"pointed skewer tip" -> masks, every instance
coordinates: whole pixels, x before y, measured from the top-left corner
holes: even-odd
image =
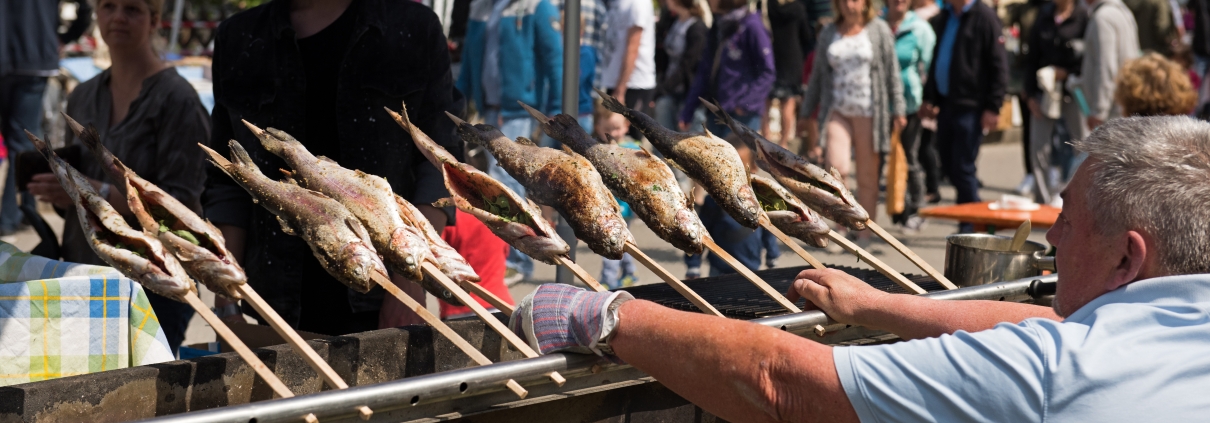
[[[68,115],[65,111],[61,111],[61,114],[65,119],[68,125],[72,130],[75,135],[78,136],[83,132],[85,128],[77,121]]]
[[[537,110],[518,100],[518,104],[522,106],[527,112],[541,123],[545,123],[551,119],[545,115]]]
[[[258,137],[262,135],[265,131],[255,125],[254,125],[246,120],[240,119],[245,125],[252,133]]]
[[[466,123],[466,122],[457,116],[447,111],[443,112],[457,125],[467,124]]]

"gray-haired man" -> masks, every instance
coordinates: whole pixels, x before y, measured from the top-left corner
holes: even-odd
[[[1150,117],[1111,120],[1075,146],[1089,154],[1062,195],[1067,199],[1059,220],[1046,236],[1058,249],[1059,282],[1053,308],[991,301],[940,301],[881,292],[838,270],[804,270],[790,297],[802,296],[840,322],[886,330],[913,341],[886,345],[831,348],[769,327],[668,309],[621,293],[595,293],[557,285],[544,285],[513,314],[514,324],[545,352],[567,349],[598,352],[647,372],[669,388],[721,418],[738,421],[1201,421],[1210,407],[1210,353],[1210,236],[1210,124],[1185,117]]]

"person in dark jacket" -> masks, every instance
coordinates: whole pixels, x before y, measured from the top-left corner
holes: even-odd
[[[279,176],[278,168],[288,168],[284,161],[265,150],[240,120],[289,132],[314,154],[326,156],[346,167],[387,178],[395,193],[415,204],[439,232],[453,217],[453,209],[438,209],[429,204],[448,195],[441,173],[426,161],[408,135],[388,116],[384,108],[398,110],[405,101],[413,123],[458,158],[464,151],[445,112],[461,113],[455,97],[446,40],[439,20],[432,10],[415,2],[382,0],[284,1],[279,0],[241,12],[224,21],[217,31],[213,64],[215,106],[212,115],[212,144],[220,154],[228,154],[228,139],[238,141],[267,176]],[[381,288],[364,295],[350,290],[326,273],[301,237],[284,234],[276,218],[217,168],[209,165],[203,199],[204,215],[222,230],[230,250],[244,264],[250,285],[293,327],[330,336],[377,329],[383,300]]]
[[[769,34],[764,27],[759,13],[749,12],[745,0],[709,0],[715,20],[709,32],[708,43],[679,117],[678,128],[683,131],[688,129],[694,113],[701,104],[699,98],[711,100],[730,113],[739,122],[751,128],[759,128],[765,101],[776,77]],[[731,133],[729,128],[713,119],[707,119],[707,128],[721,138]]]
[[[924,94],[924,103],[921,108],[922,117],[937,117],[937,145],[941,156],[943,168],[957,192],[957,203],[980,202],[976,172],[976,160],[984,134],[996,127],[1007,84],[1008,70],[1006,54],[1003,44],[1000,21],[994,10],[977,0],[948,0],[946,10],[933,18],[931,22],[938,39]],[[960,224],[960,231],[967,232],[973,229],[971,224]]]
[[[1032,32],[1029,36],[1031,48],[1024,59],[1024,72],[1023,89],[1032,120],[1027,142],[1029,162],[1048,169],[1050,160],[1046,159],[1057,124],[1062,120],[1071,139],[1083,139],[1088,131],[1084,117],[1066,82],[1071,77],[1079,77],[1083,54],[1083,40],[1089,17],[1087,8],[1079,0],[1055,0],[1042,6]],[[1047,78],[1054,83],[1046,91],[1039,84],[1039,78]],[[1038,70],[1051,68],[1040,75]],[[1040,184],[1049,181],[1035,181]]]
[[[48,77],[58,75],[60,46],[76,40],[90,27],[92,14],[91,2],[83,0],[72,0],[77,6],[77,17],[64,33],[57,33],[60,26],[60,0],[15,0],[0,2],[0,131],[10,158],[34,149],[22,131],[27,130],[42,138],[41,107]],[[0,235],[8,235],[16,232],[22,219],[17,203],[17,190],[14,166],[10,164],[0,200]],[[22,193],[22,203],[35,201],[31,195]]]
[[[769,104],[766,108],[772,107],[773,100],[779,100],[781,123],[779,144],[786,147],[793,135],[797,133],[797,106],[803,95],[802,78],[805,56],[813,49],[814,39],[814,30],[808,18],[805,4],[797,0],[772,0],[768,2],[768,17],[771,25],[773,52],[776,74],[774,85],[769,97]],[[762,133],[768,135],[770,121],[766,115],[762,125]]]
[[[1193,17],[1194,24],[1190,31],[1192,31],[1192,41],[1190,46],[1193,52],[1195,59],[1194,71],[1199,77],[1204,77],[1207,71],[1207,65],[1210,65],[1210,0],[1188,0],[1188,6],[1189,10]]]
[[[657,39],[657,69],[660,61],[666,62],[659,73],[659,80],[656,90],[656,119],[664,126],[670,129],[677,129],[677,117],[693,79],[707,42],[708,29],[702,20],[704,12],[696,0],[667,0],[665,4],[670,12],[668,21],[666,30],[662,38]]]

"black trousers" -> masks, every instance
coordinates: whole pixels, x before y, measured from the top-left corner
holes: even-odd
[[[905,195],[905,205],[903,213],[894,218],[897,223],[905,222],[906,218],[916,214],[919,209],[924,206],[926,191],[926,176],[924,168],[921,163],[922,129],[921,120],[915,113],[907,116],[907,123],[900,135],[900,141],[904,151],[908,167],[907,176],[907,185]]]
[[[978,193],[979,185],[976,175],[976,162],[983,137],[981,118],[983,111],[973,108],[966,108],[946,105],[942,107],[937,120],[937,145],[944,171],[957,191],[956,203],[960,204],[981,201]]]

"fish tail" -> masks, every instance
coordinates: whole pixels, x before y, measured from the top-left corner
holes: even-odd
[[[716,115],[720,122],[730,127],[734,127],[734,121],[730,115],[718,105],[705,99],[706,98],[699,97],[699,99],[705,107]]]
[[[73,120],[64,113],[63,116],[67,119],[69,126],[71,126],[76,135],[87,148],[94,154],[104,170],[116,182],[120,184],[126,184],[126,173],[127,169],[121,161],[109,150],[101,143],[99,133],[95,127],[90,124],[87,128]]]
[[[232,160],[232,165],[247,169],[247,168],[258,169],[255,163],[251,158],[247,151],[235,140],[229,141],[230,153]]]
[[[599,95],[602,101],[602,106],[615,113],[626,115],[628,114],[629,110],[626,106],[621,103],[614,97],[599,89],[594,89]]]

